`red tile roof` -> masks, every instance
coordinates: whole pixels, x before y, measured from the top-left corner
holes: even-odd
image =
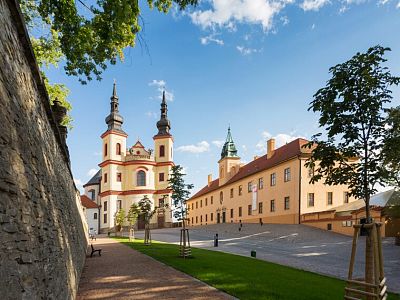
[[[82,205],[86,208],[99,208],[99,207],[94,201],[90,199],[85,195],[81,195],[80,198],[81,196],[81,201]]]
[[[273,155],[267,160],[267,154],[256,159],[240,168],[237,174],[234,175],[230,180],[226,182],[223,186],[225,186],[249,176],[255,174],[259,172],[273,167],[287,160],[292,159],[301,155],[311,153],[311,149],[302,148],[302,146],[309,142],[309,141],[299,138],[281,147],[276,149]],[[219,179],[217,179],[213,181],[212,180],[211,184],[204,187],[189,199],[197,198],[208,193],[216,190],[221,187],[223,187],[219,185]]]

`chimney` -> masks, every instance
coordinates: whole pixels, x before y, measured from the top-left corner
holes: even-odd
[[[267,141],[267,157],[268,159],[272,157],[274,153],[275,149],[275,139],[272,138]]]
[[[212,174],[209,174],[208,177],[208,185],[209,187],[212,181]]]

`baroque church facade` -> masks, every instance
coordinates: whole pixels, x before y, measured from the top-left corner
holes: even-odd
[[[173,137],[170,133],[170,122],[167,115],[168,110],[164,91],[162,99],[160,120],[156,123],[158,132],[153,136],[154,144],[154,149],[146,149],[139,140],[131,147],[126,146],[128,134],[122,129],[123,119],[119,112],[119,101],[114,82],[110,113],[106,118],[107,130],[101,135],[102,143],[102,160],[99,165],[100,169],[84,186],[86,195],[99,206],[98,220],[100,232],[106,232],[112,230],[115,225],[114,217],[119,209],[124,209],[127,213],[132,203],[137,203],[146,195],[151,199],[153,206],[158,208],[150,223],[152,228],[168,227],[172,226],[171,201],[171,191],[168,187],[168,176],[173,165]],[[139,217],[138,228],[144,228],[144,221]]]

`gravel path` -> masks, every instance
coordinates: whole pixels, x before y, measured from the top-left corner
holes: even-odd
[[[93,242],[95,249],[102,248],[102,256],[87,257],[84,269],[80,281],[77,299],[234,299],[234,298],[198,280],[161,263],[110,238],[102,237]]]

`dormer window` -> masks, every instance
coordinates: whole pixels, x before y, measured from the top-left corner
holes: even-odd
[[[159,148],[159,156],[161,157],[165,157],[165,146],[163,145],[162,144]]]

